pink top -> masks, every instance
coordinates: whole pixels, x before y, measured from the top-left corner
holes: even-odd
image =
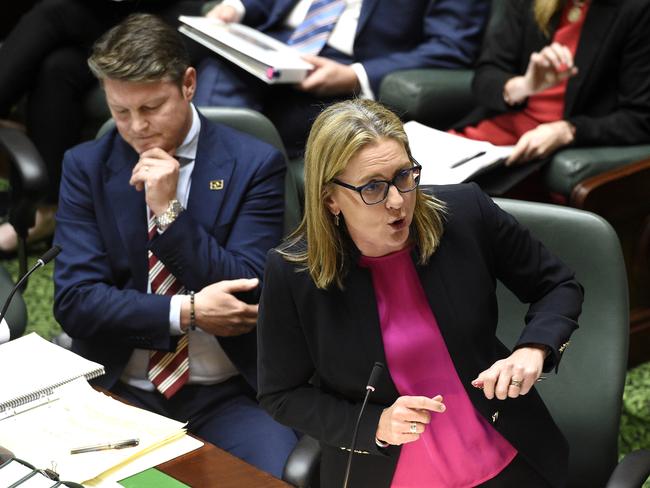
[[[432,397],[441,394],[447,408],[444,413],[431,413],[431,422],[419,440],[403,445],[391,486],[395,488],[420,487],[442,487],[449,488],[472,487],[498,475],[518,453],[474,408],[457,374],[421,284],[410,254],[412,246],[403,250],[377,258],[361,256],[360,265],[370,269],[376,296],[383,341],[388,368],[399,394]]]

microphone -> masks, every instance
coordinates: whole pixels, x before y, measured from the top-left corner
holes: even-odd
[[[0,312],[0,324],[5,316],[5,315],[15,293],[33,272],[39,268],[44,266],[60,253],[61,249],[58,245],[54,245],[41,256],[36,262],[20,279],[12,289],[5,301],[2,309]],[[9,338],[13,340],[13,337]]]
[[[375,391],[375,386],[383,370],[384,366],[381,362],[375,362],[366,386],[366,392],[357,420],[354,429],[349,452],[343,485],[343,488],[347,488],[351,467],[352,460],[355,448],[360,422],[368,400],[370,393]]]

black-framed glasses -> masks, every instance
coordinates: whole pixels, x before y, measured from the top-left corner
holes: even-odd
[[[345,188],[355,191],[359,193],[364,203],[368,205],[374,205],[383,202],[387,197],[391,185],[395,186],[400,193],[406,193],[415,190],[419,184],[421,171],[421,165],[414,161],[414,165],[408,168],[403,169],[397,172],[391,180],[373,180],[363,185],[356,187],[341,181],[335,178],[332,182]]]

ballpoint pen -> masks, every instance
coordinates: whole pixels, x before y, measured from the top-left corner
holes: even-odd
[[[486,151],[480,151],[480,152],[462,159],[456,162],[451,165],[451,168],[455,168],[464,164],[470,161],[486,154]]]
[[[71,449],[70,453],[75,454],[105,450],[114,449],[120,449],[137,446],[139,443],[139,439],[128,439],[109,443],[105,443],[85,446],[77,448]]]

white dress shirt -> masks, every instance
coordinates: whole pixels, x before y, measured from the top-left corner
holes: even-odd
[[[349,56],[353,57],[353,47],[362,4],[362,0],[345,0],[346,5],[328,39],[327,44],[331,47]],[[285,20],[284,25],[289,28],[294,29],[304,20],[311,4],[313,0],[299,0]],[[350,65],[354,70],[360,84],[362,98],[374,99],[374,95],[366,72],[361,63],[354,63]],[[234,8],[237,14],[236,21],[240,23],[245,14],[245,7],[240,0],[224,0],[221,4],[230,6]]]
[[[225,380],[237,374],[237,370],[213,335],[205,332],[198,327],[195,331],[188,330],[189,378],[188,384],[214,384]],[[180,168],[176,193],[176,198],[186,209],[190,191],[192,171],[194,167],[201,124],[196,108],[192,104],[192,124],[183,142],[177,149],[175,155],[190,160]],[[155,387],[147,377],[150,350],[134,349],[130,359],[125,368],[121,377],[122,381],[138,388],[153,391]],[[171,297],[169,319],[171,335],[180,335],[184,333],[180,326],[181,303],[186,298],[182,295],[175,295]],[[149,284],[147,292],[151,292]]]

